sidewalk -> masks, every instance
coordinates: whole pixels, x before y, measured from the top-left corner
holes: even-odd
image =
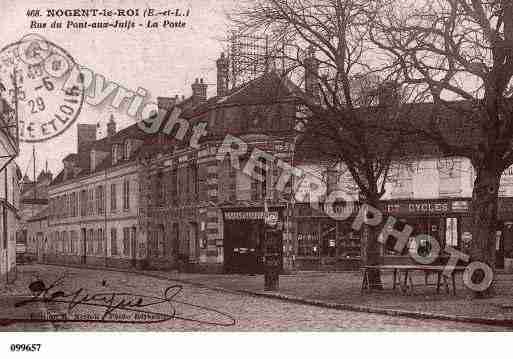
[[[456,276],[457,291],[456,296],[452,295],[452,287],[449,295],[443,285],[438,295],[434,286],[424,286],[424,274],[418,274],[413,277],[414,288],[413,293],[404,294],[398,290],[391,290],[392,275],[387,273],[382,276],[385,287],[384,291],[377,291],[361,293],[361,284],[362,276],[360,272],[301,272],[291,275],[280,275],[280,289],[275,292],[263,292],[264,279],[262,275],[255,276],[227,274],[195,274],[155,271],[138,271],[142,273],[217,289],[240,292],[327,307],[368,312],[423,318],[443,319],[505,326],[513,328],[513,274],[498,274],[496,286],[497,295],[490,299],[473,299],[468,290],[464,287],[461,275]],[[432,276],[428,282],[433,283],[436,277]]]

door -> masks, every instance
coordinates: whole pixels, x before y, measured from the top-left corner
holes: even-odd
[[[179,232],[179,224],[177,223],[173,223],[172,228],[172,234],[171,238],[172,244],[171,242],[172,250],[172,255],[176,257],[174,258],[179,258]]]
[[[137,249],[137,242],[136,237],[137,231],[136,233],[136,228],[135,226],[131,228],[130,233],[130,247],[131,251],[130,252],[132,260],[132,266],[136,267],[136,263],[137,253],[136,255]]]
[[[189,260],[191,261],[195,261],[198,259],[199,251],[198,232],[197,223],[193,222],[190,223],[189,234]]]
[[[262,254],[264,234],[264,225],[263,220],[259,221],[225,221],[224,249],[225,271],[232,273],[237,273],[254,274],[263,272]]]
[[[81,230],[81,235],[82,251],[81,262],[82,264],[86,264],[87,258],[86,260],[87,252],[87,241],[86,230],[87,229],[83,228]]]

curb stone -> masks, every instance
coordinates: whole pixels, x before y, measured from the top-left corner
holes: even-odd
[[[255,291],[243,289],[229,289],[217,286],[209,285],[193,281],[140,270],[134,270],[118,268],[113,268],[93,266],[83,266],[64,264],[41,264],[43,265],[61,267],[67,267],[79,269],[100,270],[104,270],[113,272],[130,273],[156,278],[156,279],[169,280],[211,290],[233,294],[244,294],[249,296],[260,297],[313,306],[324,308],[384,315],[406,317],[416,319],[430,319],[469,323],[476,324],[498,326],[513,329],[513,319],[500,319],[433,313],[429,312],[419,312],[397,309],[380,308],[343,303],[337,303],[305,298],[276,292]]]

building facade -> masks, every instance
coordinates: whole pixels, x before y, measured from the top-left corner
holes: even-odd
[[[0,125],[2,129],[0,133],[0,236],[0,286],[13,281],[16,279],[16,234],[19,218],[18,214],[21,173],[18,166],[14,161],[18,153],[18,143],[17,134],[6,127],[13,123],[14,113],[5,100],[0,97]]]
[[[108,125],[108,136],[100,140],[96,140],[96,125],[78,124],[77,153],[66,156],[63,161],[63,169],[52,182],[48,190],[49,204],[48,229],[42,246],[45,262],[127,267],[139,265],[145,258],[145,246],[138,235],[138,177],[137,152],[142,143],[141,136],[133,127],[128,128],[116,133],[115,123],[112,118]]]
[[[64,158],[63,169],[49,187],[48,227],[41,246],[44,260],[50,262],[195,271],[254,273],[263,270],[264,236],[266,210],[280,222],[282,233],[280,247],[284,267],[300,269],[354,269],[360,266],[360,234],[350,228],[354,215],[344,222],[331,219],[321,210],[313,208],[306,201],[314,183],[320,178],[326,185],[320,203],[332,190],[343,190],[358,201],[358,189],[344,165],[326,165],[321,158],[307,159],[300,155],[294,139],[298,108],[297,97],[305,94],[287,79],[272,71],[231,90],[226,87],[227,60],[223,56],[217,61],[218,71],[217,95],[207,99],[207,84],[200,78],[192,84],[192,95],[186,99],[159,98],[159,114],[146,124],[150,130],[144,132],[140,123],[116,132],[116,123],[111,118],[105,139],[96,139],[96,127],[79,124],[77,152]],[[471,240],[470,202],[474,173],[468,160],[457,158],[444,159],[420,152],[416,158],[402,159],[395,164],[383,200],[384,212],[413,227],[413,234],[431,234],[442,246],[468,247]],[[500,256],[513,248],[513,171],[505,171],[502,182],[497,247]],[[299,168],[307,175],[298,181],[290,180],[276,186],[287,165]],[[259,157],[260,167],[249,159],[259,151],[269,155]],[[386,259],[393,259],[397,254],[385,248]]]
[[[35,260],[38,254],[38,250],[42,244],[38,242],[43,237],[35,234],[41,232],[34,229],[34,220],[39,223],[39,218],[47,218],[48,204],[48,187],[54,177],[51,172],[45,169],[41,171],[35,180],[30,180],[26,173],[21,182],[21,187],[19,213],[20,217],[16,239],[18,251],[18,261],[26,261]]]

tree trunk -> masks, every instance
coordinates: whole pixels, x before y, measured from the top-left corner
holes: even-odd
[[[379,265],[383,263],[383,259],[381,253],[381,246],[378,240],[379,231],[377,227],[364,224],[361,233],[361,259],[362,265]],[[368,270],[369,288],[374,289],[382,290],[383,286],[379,270]],[[379,200],[372,200],[365,203],[381,210]]]
[[[477,175],[474,184],[471,209],[473,222],[471,248],[470,256],[472,261],[477,261],[485,263],[495,272],[496,240],[496,235],[498,216],[498,195],[501,172],[494,169],[490,169],[483,166],[482,168],[477,168]],[[476,298],[480,298],[493,296],[494,292],[494,281],[486,291],[473,293]],[[479,283],[481,278],[477,275],[473,282]]]

